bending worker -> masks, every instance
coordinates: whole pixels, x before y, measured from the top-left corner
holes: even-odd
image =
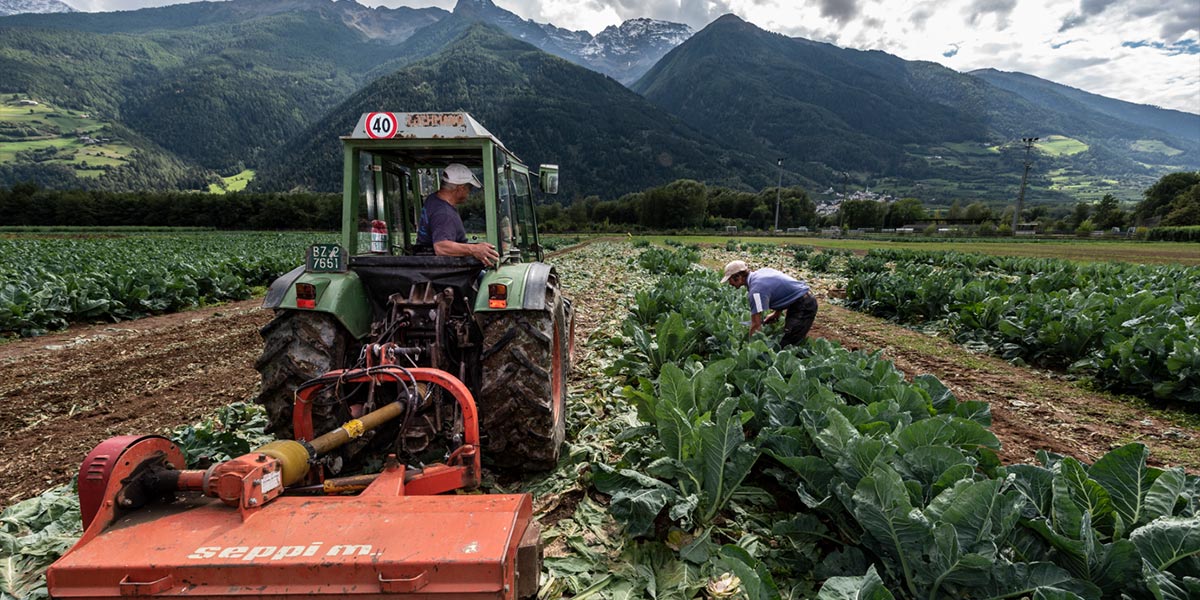
[[[472,256],[487,266],[494,264],[499,256],[494,246],[489,243],[468,243],[464,226],[456,208],[468,199],[471,187],[482,190],[482,185],[469,168],[459,163],[452,163],[443,169],[440,176],[440,189],[425,199],[419,219],[416,244],[420,246],[432,247],[435,254],[439,256]]]
[[[795,345],[805,340],[817,313],[817,303],[808,284],[791,277],[775,269],[765,267],[752,272],[744,261],[736,260],[726,264],[722,281],[736,288],[746,287],[751,311],[750,332],[751,337],[765,324],[773,323],[786,312],[783,337],[780,346]],[[763,314],[769,309],[775,312],[764,319]]]

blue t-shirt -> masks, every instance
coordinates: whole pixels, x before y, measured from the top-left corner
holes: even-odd
[[[433,193],[425,199],[419,220],[416,243],[422,246],[430,246],[441,241],[452,241],[466,244],[467,240],[464,226],[458,213],[452,205]]]
[[[777,270],[769,268],[762,268],[749,273],[747,286],[748,290],[748,298],[752,314],[758,314],[768,310],[777,310],[786,308],[809,292],[810,288],[806,283],[797,280]]]

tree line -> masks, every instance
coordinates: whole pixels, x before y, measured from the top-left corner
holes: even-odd
[[[728,226],[756,229],[770,229],[774,226],[777,200],[779,205],[779,222],[781,227],[815,226],[818,221],[814,202],[802,187],[770,187],[757,192],[748,192],[707,185],[696,180],[682,179],[665,185],[624,195],[614,200],[602,200],[597,196],[589,196],[566,205],[550,204],[539,207],[539,221],[546,231],[610,231],[634,228],[650,230],[677,230],[722,228]]]
[[[17,184],[10,189],[0,188],[0,224],[8,226],[137,226],[160,227],[207,227],[230,230],[336,230],[340,228],[342,198],[335,194],[297,193],[237,193],[224,195],[180,192],[117,192],[43,189],[33,183]]]
[[[640,230],[719,230],[732,226],[740,229],[773,230],[777,203],[780,229],[799,227],[896,228],[936,220],[969,224],[981,235],[1011,235],[1012,205],[998,210],[978,200],[965,206],[957,200],[949,208],[929,209],[914,197],[885,202],[866,199],[844,200],[836,211],[818,214],[815,202],[802,187],[770,187],[757,192],[746,192],[684,179],[607,201],[593,195],[566,205],[550,203],[537,207],[540,227],[545,232],[572,232]],[[340,228],[341,200],[339,194],[309,193],[261,193],[243,192],[222,195],[180,192],[118,192],[44,189],[31,182],[0,189],[0,224],[14,226],[105,226],[210,227],[220,229],[279,229],[334,230]],[[1110,194],[1095,203],[1031,207],[1022,212],[1022,223],[1037,222],[1038,231],[1088,233],[1132,226],[1200,226],[1200,171],[1167,174],[1143,193],[1143,200],[1128,211]],[[464,215],[483,212],[481,202],[463,207]]]

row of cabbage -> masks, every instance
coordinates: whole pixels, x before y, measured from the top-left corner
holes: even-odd
[[[608,509],[640,545],[648,583],[643,589],[610,594],[592,585],[580,597],[692,597],[705,587],[707,597],[790,598],[1183,598],[1200,594],[1200,480],[1177,469],[1148,468],[1146,448],[1136,444],[1116,449],[1089,467],[1070,457],[1042,454],[1038,465],[1001,465],[986,403],[960,401],[933,376],[910,380],[877,354],[855,353],[823,340],[811,340],[803,348],[779,350],[766,335],[746,340],[742,295],[719,282],[716,272],[694,267],[681,274],[666,275],[652,288],[639,293],[615,345],[622,351],[608,372],[628,382],[622,397],[636,406],[638,425],[621,431],[619,457],[592,464],[594,487],[610,497]],[[679,256],[648,249],[637,263],[654,273],[678,272]]]
[[[848,304],[856,309],[907,324],[948,328],[960,343],[993,352],[1011,360],[1066,370],[1094,378],[1102,387],[1152,398],[1200,402],[1200,288],[1200,268],[1183,266],[1155,266],[1118,263],[1076,263],[1059,259],[999,257],[951,252],[897,250],[873,250],[864,258],[851,260],[846,267]]]
[[[0,332],[28,336],[66,327],[69,323],[105,320],[113,321],[175,311],[215,302],[250,298],[255,287],[261,287],[302,262],[306,246],[312,243],[332,241],[332,233],[237,233],[211,232],[194,234],[61,238],[16,238],[0,240]]]
[[[335,242],[337,234],[322,232],[204,232],[179,230],[163,232],[84,237],[16,237],[0,240],[0,334],[31,336],[62,328],[73,322],[116,321],[182,310],[211,303],[249,298],[254,292],[303,262],[306,249],[310,244]],[[550,237],[542,241],[548,251],[578,242],[578,238]]]

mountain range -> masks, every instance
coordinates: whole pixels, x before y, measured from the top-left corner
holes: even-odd
[[[732,15],[723,16],[666,55],[631,89],[726,146],[763,155],[786,157],[798,172],[816,181],[835,182],[838,169],[862,183],[913,193],[919,181],[928,196],[932,188],[942,194],[986,196],[980,188],[1006,195],[1019,179],[1021,160],[1013,141],[1032,135],[1074,140],[1073,152],[1051,157],[1059,146],[1045,146],[1039,183],[1047,188],[1075,177],[1108,173],[1143,189],[1160,169],[1148,165],[1192,167],[1200,163],[1200,116],[1137,105],[1092,95],[1027,75],[993,71],[965,74],[931,62],[907,61],[881,51],[861,51],[767,32]]]
[[[933,197],[973,197],[997,202],[1009,198],[1021,171],[1020,137],[1041,136],[1033,183],[1045,200],[1078,198],[1080,186],[1104,192],[1106,184],[1128,198],[1164,171],[1200,168],[1200,116],[1101,97],[1024,74],[986,70],[962,74],[933,63],[907,61],[880,51],[860,51],[767,32],[728,14],[697,33],[680,24],[636,18],[593,35],[526,20],[486,0],[460,0],[453,10],[365,7],[349,0],[230,0],[112,13],[26,14],[0,18],[0,90],[10,108],[0,105],[0,186],[31,176],[47,185],[118,188],[145,184],[161,168],[163,187],[254,167],[258,189],[337,189],[337,137],[350,129],[360,113],[375,110],[468,110],[528,161],[563,164],[566,196],[613,196],[684,177],[746,189],[772,185],[778,177],[813,188],[851,184]],[[25,148],[67,136],[83,122],[93,131],[117,132],[134,152],[101,170],[63,148],[6,154],[6,142]],[[33,101],[58,119],[11,118],[20,104]]]
[[[432,111],[466,110],[531,164],[545,163],[570,165],[570,177],[563,177],[562,194],[615,196],[645,188],[649,182],[664,182],[679,178],[703,179],[722,186],[759,188],[768,185],[769,179],[752,154],[723,149],[670,115],[604,75],[557,58],[513,38],[498,29],[454,15],[438,26],[458,32],[439,52],[368,84],[269,157],[259,174],[258,183],[268,189],[300,188],[331,191],[341,188],[340,135],[353,128],[359,116],[380,106],[419,106]]]

